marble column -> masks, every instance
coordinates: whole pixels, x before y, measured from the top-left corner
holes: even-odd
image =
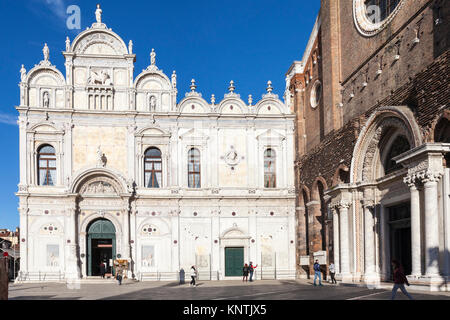
[[[81,272],[78,260],[77,251],[76,234],[77,236],[77,211],[75,207],[66,209],[68,212],[66,216],[67,231],[66,246],[67,250],[66,251],[67,255],[66,262],[66,279],[73,280],[81,278]]]
[[[350,236],[349,231],[349,225],[348,212],[350,204],[346,202],[342,202],[339,204],[340,236],[340,248],[341,256],[340,254],[341,273],[344,277],[344,275],[348,277],[350,274],[350,263],[349,240]]]
[[[29,247],[28,240],[28,211],[29,211],[27,207],[22,207],[22,205],[19,209],[20,215],[20,236],[19,240],[20,246],[20,273],[24,275],[28,272],[28,245]],[[24,241],[21,240],[23,239]]]
[[[339,233],[339,216],[336,209],[334,208],[332,209],[333,215],[333,245],[334,261],[336,272],[337,273],[341,272],[340,271],[340,254]]]
[[[365,256],[364,254],[365,270],[365,276],[372,276],[376,273],[375,266],[375,248],[374,223],[374,219],[372,211],[373,207],[373,203],[369,202],[363,205],[364,211],[364,248]]]
[[[425,212],[425,248],[426,276],[429,277],[439,276],[439,229],[438,222],[439,224],[438,215],[438,182],[441,176],[439,173],[428,171],[422,175],[422,180],[424,184]]]
[[[422,273],[421,258],[421,227],[420,206],[419,191],[416,184],[416,177],[413,175],[409,175],[403,180],[410,187],[411,201],[411,239],[412,261],[412,270],[411,275],[414,277],[420,277]]]
[[[129,210],[124,210],[123,223],[123,244],[122,255],[122,259],[129,259],[130,257],[130,222],[129,224],[130,219]]]

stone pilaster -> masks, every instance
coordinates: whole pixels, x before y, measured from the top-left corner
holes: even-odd
[[[411,195],[411,239],[412,261],[412,272],[411,276],[416,278],[421,276],[422,272],[421,257],[421,223],[420,206],[419,191],[416,182],[416,177],[413,173],[404,178],[404,182],[409,186]]]
[[[336,272],[336,274],[341,272],[340,271],[340,250],[339,223],[339,215],[336,209],[332,207],[333,219],[333,243],[334,261]]]
[[[71,280],[77,279],[81,278],[81,272],[77,252],[78,247],[77,242],[77,211],[75,206],[66,209],[66,265],[66,279]]]
[[[374,201],[366,201],[363,203],[364,215],[364,248],[365,256],[364,254],[365,270],[365,278],[371,277],[376,274],[375,261],[375,233],[374,226],[375,228],[373,212],[374,208]]]
[[[350,238],[349,229],[349,213],[350,203],[345,201],[341,201],[338,205],[339,212],[340,228],[340,247],[341,253],[340,257],[341,269],[340,271],[343,281],[351,281],[350,266],[350,249],[349,242]]]
[[[438,207],[438,182],[441,177],[441,173],[429,171],[418,173],[418,178],[422,180],[424,186],[425,218],[425,260],[426,264],[425,275],[428,277],[439,277],[439,230]]]

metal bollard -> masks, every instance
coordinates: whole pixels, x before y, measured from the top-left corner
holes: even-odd
[[[179,284],[181,285],[185,284],[185,272],[183,268],[181,268],[179,274]]]

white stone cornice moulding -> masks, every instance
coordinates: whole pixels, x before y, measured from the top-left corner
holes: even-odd
[[[392,159],[401,165],[403,163],[408,164],[406,163],[416,160],[414,158],[423,157],[427,154],[444,154],[450,152],[450,143],[426,143],[422,145],[412,149]]]
[[[148,112],[132,110],[122,110],[124,111],[110,110],[106,112],[103,110],[81,109],[73,109],[65,108],[61,109],[54,108],[48,109],[24,106],[15,106],[16,110],[24,112],[34,112],[38,113],[47,112],[51,115],[52,113],[73,115],[80,114],[102,115],[110,117],[114,116],[133,115],[140,117],[146,117],[151,118],[152,113],[157,118],[179,118],[183,119],[198,118],[205,118],[226,119],[228,118],[233,119],[240,118],[244,119],[265,120],[271,119],[290,120],[294,120],[297,116],[294,114],[265,114],[261,115],[245,113],[239,114],[204,113],[196,114],[192,113],[186,114],[179,112]]]

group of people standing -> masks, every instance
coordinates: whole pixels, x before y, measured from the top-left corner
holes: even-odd
[[[253,276],[254,272],[258,265],[254,266],[252,262],[249,263],[251,264],[245,264],[243,268],[243,282],[248,282],[248,277],[250,273],[250,282],[253,282]]]

